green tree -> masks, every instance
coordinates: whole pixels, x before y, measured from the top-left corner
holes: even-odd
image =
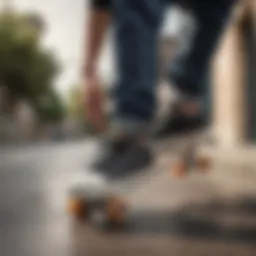
[[[41,47],[41,41],[43,32],[45,27],[45,23],[40,16],[33,14],[27,14],[25,15],[14,12],[4,12],[0,14],[0,86],[2,85],[7,86],[14,101],[18,99],[24,99],[30,102],[41,117],[45,120],[47,119],[46,113],[48,113],[50,119],[62,117],[63,108],[59,98],[53,88],[53,82],[59,70],[58,64],[53,54]],[[42,103],[47,98],[48,111],[45,110],[46,105]],[[50,109],[54,109],[55,113],[49,113]],[[57,117],[56,113],[60,113]]]

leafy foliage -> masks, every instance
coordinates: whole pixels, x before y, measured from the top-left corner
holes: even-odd
[[[41,39],[45,26],[45,25],[41,17],[34,14],[21,15],[14,12],[0,13],[0,86],[3,85],[7,86],[11,94],[14,99],[24,99],[32,103],[41,118],[46,119],[48,115],[49,119],[55,118],[58,119],[62,117],[63,113],[63,108],[59,98],[53,88],[53,82],[59,70],[58,64],[52,53],[46,50],[41,47]],[[45,99],[47,99],[48,104],[45,104]]]

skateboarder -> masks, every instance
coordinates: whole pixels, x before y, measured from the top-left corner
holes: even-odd
[[[150,127],[154,119],[155,105],[155,92],[157,80],[157,46],[159,30],[167,2],[174,3],[172,0],[91,0],[91,9],[87,54],[85,69],[85,85],[88,92],[87,110],[90,121],[101,130],[104,126],[102,115],[100,94],[98,90],[100,83],[97,73],[96,66],[100,48],[106,31],[110,23],[114,25],[117,62],[117,71],[118,77],[115,92],[116,113],[111,121],[110,131],[111,135],[103,146],[105,154],[98,159],[96,165],[97,169],[107,172],[128,172],[148,166],[152,160],[152,155],[147,143],[150,136]],[[205,91],[203,84],[204,77],[207,72],[212,56],[216,48],[221,35],[230,16],[232,8],[236,0],[176,0],[176,2],[189,9],[195,18],[197,26],[189,50],[173,59],[169,74],[170,79],[177,88],[180,94],[179,100],[175,109],[175,113],[170,113],[170,119],[158,134],[174,133],[200,127],[206,123],[203,117],[202,99]]]

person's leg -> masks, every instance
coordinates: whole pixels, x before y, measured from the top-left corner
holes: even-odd
[[[209,68],[212,57],[218,44],[220,38],[230,16],[232,8],[236,0],[216,0],[212,1],[192,0],[185,0],[183,2],[195,18],[196,24],[195,32],[189,48],[185,51],[177,55],[172,62],[170,70],[170,79],[175,87],[176,86],[184,100],[181,100],[178,104],[178,113],[175,118],[170,117],[165,126],[159,133],[161,135],[166,135],[169,133],[176,133],[177,131],[184,132],[194,128],[199,128],[208,122],[207,117],[202,113],[204,108],[203,108],[201,103],[205,104],[204,100],[207,92],[209,94],[209,88],[204,88],[208,85],[205,81]]]
[[[117,71],[118,79],[114,94],[114,98],[116,105],[116,112],[112,121],[113,125],[110,126],[111,140],[114,145],[114,150],[109,150],[109,144],[105,151],[110,153],[97,164],[98,169],[116,172],[124,175],[126,171],[132,171],[145,166],[151,161],[151,154],[144,142],[147,138],[147,133],[154,114],[155,102],[155,91],[157,76],[157,55],[158,33],[165,5],[166,0],[113,0],[114,12],[115,46],[117,58]]]
[[[181,92],[188,97],[196,98],[203,96],[205,90],[202,85],[203,78],[209,67],[210,62],[220,38],[230,16],[233,5],[237,0],[217,0],[211,1],[193,0],[189,0],[188,5],[196,21],[196,31],[189,50],[176,58],[173,63],[170,74],[171,79]]]
[[[148,126],[153,117],[155,108],[155,91],[157,76],[157,63],[159,28],[162,18],[166,0],[113,0],[114,8],[115,35],[117,54],[117,73],[119,77],[115,92],[115,99],[117,108],[116,117],[120,122],[124,124],[124,129],[128,128],[130,123],[134,129],[141,127],[145,133],[145,124]]]

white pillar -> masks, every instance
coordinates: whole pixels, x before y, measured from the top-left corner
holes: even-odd
[[[224,37],[213,65],[213,80],[214,114],[213,112],[214,120],[214,129],[216,133],[217,139],[220,145],[226,147],[235,147],[244,142],[245,136],[245,90],[245,54],[242,36],[239,24],[240,20],[240,15],[234,17],[234,19],[230,24]]]

